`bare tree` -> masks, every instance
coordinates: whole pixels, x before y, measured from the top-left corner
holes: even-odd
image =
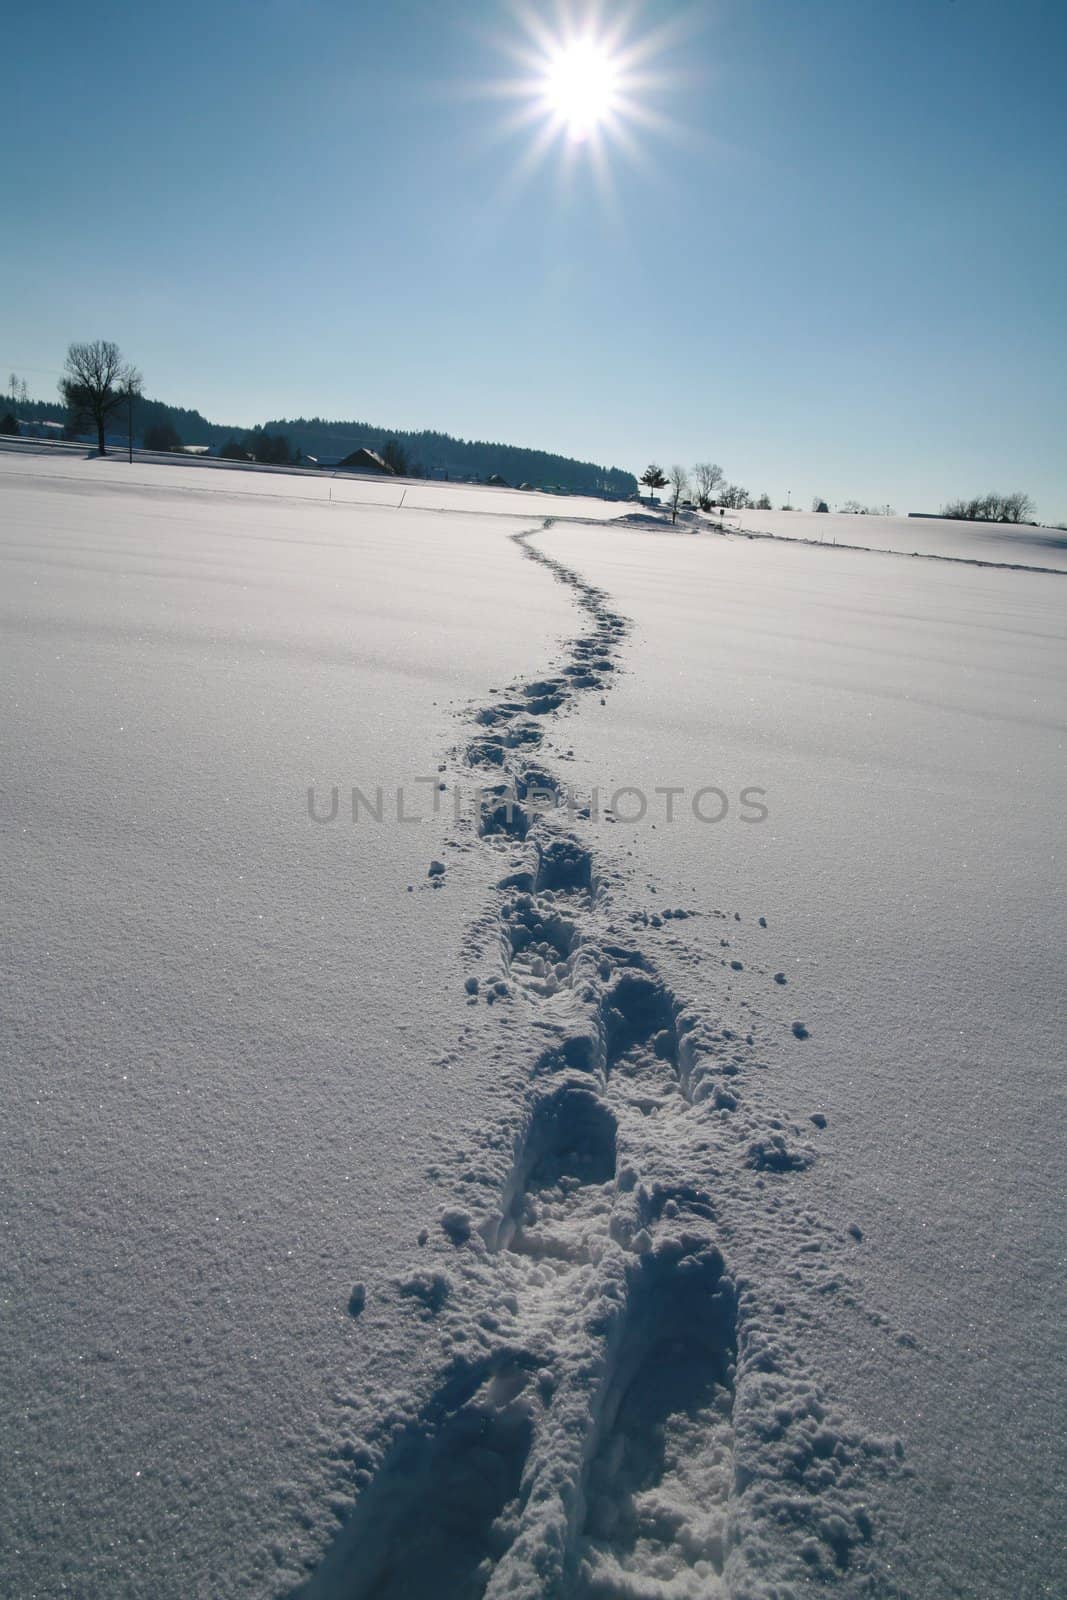
[[[687,471],[681,465],[673,465],[670,470],[669,478],[671,489],[672,526],[675,523],[679,504],[683,497],[687,495],[689,490],[689,481]]]
[[[723,482],[724,476],[722,468],[715,463],[701,462],[694,465],[692,470],[695,483],[697,504],[702,511],[708,512],[714,503],[718,486]]]
[[[97,428],[99,454],[106,455],[105,431],[108,417],[132,396],[140,393],[142,381],[140,373],[127,362],[114,342],[97,340],[90,343],[73,343],[69,346],[65,363],[65,372],[59,383],[61,396],[75,418],[92,422]]]
[[[953,519],[976,521],[994,521],[1008,523],[1019,523],[1033,519],[1034,504],[1030,496],[1020,490],[1009,494],[991,493],[948,503],[942,507],[942,515]]]
[[[755,509],[764,510],[768,510],[772,509],[771,499],[765,491],[755,502]]]
[[[719,491],[719,499],[721,504],[728,509],[747,509],[750,504],[750,498],[747,491],[741,486],[730,484],[724,484]]]
[[[649,497],[651,502],[654,490],[666,487],[668,480],[658,463],[650,463],[639,481],[643,485],[649,489]]]
[[[1000,497],[1001,520],[1017,524],[1033,520],[1035,508],[1032,498],[1021,490]]]

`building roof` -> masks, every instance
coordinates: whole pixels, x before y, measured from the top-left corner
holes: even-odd
[[[352,452],[338,463],[336,470],[346,470],[358,472],[374,473],[382,475],[395,475],[394,469],[386,463],[378,453],[365,446]]]

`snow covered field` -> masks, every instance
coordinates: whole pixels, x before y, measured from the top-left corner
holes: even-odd
[[[740,908],[743,925],[722,953],[707,922],[688,922],[671,965],[736,955],[744,970],[722,975],[735,1003],[766,1014],[770,975],[778,969],[810,1037],[797,1046],[779,1026],[757,1028],[775,1097],[798,1117],[825,1113],[829,1126],[813,1135],[821,1157],[798,1183],[814,1226],[799,1225],[809,1254],[808,1351],[822,1386],[870,1425],[902,1436],[913,1475],[887,1486],[883,1500],[901,1513],[897,1566],[913,1595],[1042,1595],[1062,1592],[1066,1571],[1057,1520],[1063,1465],[1062,1333],[1065,870],[1063,809],[1067,599],[1061,578],[781,544],[556,527],[537,542],[610,591],[640,640],[609,707],[587,706],[560,726],[580,788],[718,785],[732,800],[749,784],[765,789],[766,823],[746,827],[736,805],[718,826],[699,826],[679,798],[671,827],[661,798],[640,826],[600,824],[597,848],[630,850],[657,897]],[[744,1217],[732,1259],[751,1248],[752,1219]],[[819,1231],[827,1223],[846,1239],[844,1254]]]
[[[1054,528],[947,521],[938,518],[744,510],[728,513],[724,521],[736,528],[770,535],[777,538],[888,551],[909,555],[948,557],[958,561],[1046,568],[1067,571],[1067,531]]]
[[[1057,1065],[1062,1065],[1064,597],[1060,577],[603,521],[626,507],[438,485],[398,486],[286,476],[68,459],[0,453],[5,853],[3,1390],[0,1592],[37,1596],[579,1597],[787,1596],[823,1586],[845,1595],[1034,1597],[1063,1590],[1055,1498],[1065,1425],[1053,1382],[1063,1309]],[[988,561],[990,545],[957,529],[952,554]]]

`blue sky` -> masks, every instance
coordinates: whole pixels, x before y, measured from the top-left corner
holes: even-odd
[[[322,414],[529,444],[640,471],[647,461],[715,460],[754,493],[890,502],[901,512],[992,487],[1029,489],[1046,520],[1067,520],[1065,345],[1067,9],[1060,0],[745,0],[602,7],[630,44],[647,42],[626,148],[608,139],[599,174],[584,147],[558,140],[533,172],[526,171],[539,124],[507,128],[525,101],[502,87],[518,70],[507,46],[530,45],[520,11],[488,0],[398,0],[386,5],[286,0],[164,8],[115,0],[96,6],[9,7],[4,24],[8,159],[0,169],[0,384],[14,368],[39,396],[51,395],[70,339],[113,337],[144,372],[148,393],[241,425],[281,414]],[[557,32],[554,5],[526,8]]]

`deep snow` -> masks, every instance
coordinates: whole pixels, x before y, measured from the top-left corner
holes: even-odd
[[[567,766],[580,790],[638,785],[652,802],[644,823],[592,827],[603,848],[626,849],[660,902],[708,894],[742,910],[726,984],[736,1001],[764,1012],[776,971],[811,1036],[798,1048],[782,1029],[767,1043],[775,1090],[794,1115],[826,1114],[829,1127],[815,1136],[822,1157],[800,1180],[811,1216],[862,1234],[832,1266],[843,1286],[807,1297],[818,1376],[870,1426],[903,1436],[912,1476],[885,1486],[908,1534],[896,1562],[916,1596],[1059,1594],[1066,1579],[1059,1520],[1065,1422],[1062,1394],[1064,950],[1067,939],[1063,816],[1067,595],[1062,577],[757,541],[557,526],[537,542],[606,588],[635,626],[625,672],[606,710],[590,704],[562,721],[556,737],[576,754]],[[720,825],[699,825],[681,799],[671,826],[655,785],[719,785],[734,804]],[[675,961],[715,960],[717,939],[688,922]],[[735,799],[748,784],[765,789],[766,823],[746,826]],[[964,529],[953,554],[968,555]]]
[[[136,450],[131,463],[119,450],[101,461],[83,448],[24,440],[0,442],[0,464],[5,476],[46,472],[50,479],[89,489],[99,488],[102,477],[115,486],[139,487],[200,495],[263,497],[272,501],[501,514],[539,517],[569,513],[593,520],[615,518],[627,507],[615,501],[437,481],[360,476],[347,473],[223,463],[214,458],[185,457],[179,460]]]
[[[413,1241],[435,1201],[425,1170],[434,1129],[481,1114],[488,1074],[478,1061],[434,1064],[467,1013],[457,968],[457,931],[481,910],[487,867],[451,851],[446,890],[429,887],[428,862],[446,852],[443,824],[309,823],[307,786],[402,784],[435,772],[453,735],[450,706],[487,693],[504,669],[537,670],[548,639],[571,623],[568,597],[514,553],[497,518],[357,510],[245,492],[181,469],[137,469],[161,486],[128,488],[119,461],[73,483],[48,462],[3,459],[5,1111],[0,1179],[4,1225],[3,1453],[5,1476],[0,1592],[56,1595],[69,1574],[87,1595],[215,1595],[270,1590],[313,1523],[334,1524],[316,1475],[338,1421],[333,1397],[361,1358],[362,1335],[345,1310],[354,1280],[387,1278],[401,1241]],[[398,1374],[414,1361],[419,1328],[393,1336]],[[428,809],[424,784],[410,789],[409,811]]]
[[[1064,653],[1060,579],[739,539],[593,526],[616,508],[554,500],[506,517],[491,492],[424,485],[421,511],[374,505],[386,485],[346,482],[347,504],[302,494],[308,479],[3,455],[7,901],[5,1251],[3,1583],[16,1593],[163,1596],[296,1593],[325,1551],[308,1596],[663,1595],[1055,1593],[1052,1488],[1059,1438],[1049,1388],[1057,1307],[1054,1088],[1063,896],[1056,807]],[[731,809],[721,825],[680,816],[700,785],[721,785]],[[351,785],[383,789],[384,823],[349,819]],[[550,803],[561,785],[604,792],[588,817]],[[604,797],[629,784],[661,809],[627,826],[631,796]],[[479,815],[449,809],[477,783],[496,790]],[[742,788],[765,790],[767,821],[743,822]],[[308,784],[320,808],[341,795],[334,823],[308,817]],[[395,821],[397,783],[424,821]],[[686,791],[673,824],[656,785]]]
[[[831,513],[746,511],[726,513],[723,524],[742,531],[767,534],[775,538],[868,549],[969,562],[1045,568],[1067,571],[1067,531],[1058,528],[955,521],[929,517],[880,516]]]

